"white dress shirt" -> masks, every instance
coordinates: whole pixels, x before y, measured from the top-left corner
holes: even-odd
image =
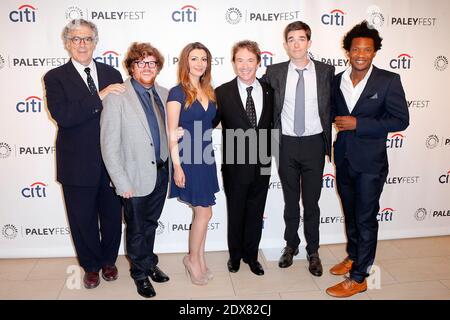
[[[350,114],[354,108],[364,89],[366,85],[372,71],[374,65],[371,65],[368,71],[362,80],[354,87],[350,76],[352,69],[350,66],[342,75],[340,86],[340,89],[345,99]]]
[[[305,87],[305,131],[302,136],[308,136],[321,133],[323,130],[320,120],[318,108],[317,89],[316,74],[314,62],[311,59],[305,67],[303,74]],[[285,96],[281,114],[282,134],[290,136],[297,136],[294,131],[294,121],[295,107],[296,89],[299,76],[297,71],[298,67],[291,61],[289,64],[285,92]]]
[[[84,72],[85,68],[89,67],[91,76],[93,79],[97,89],[97,91],[100,91],[99,88],[97,72],[96,67],[94,60],[91,60],[90,64],[87,66],[85,66],[81,64],[73,59],[71,59],[71,61],[75,68],[78,72],[84,81],[87,87],[89,88],[87,81],[87,75],[85,71]]]
[[[247,93],[246,88],[250,86],[254,87],[253,88],[251,92],[251,95],[253,99],[255,107],[256,115],[256,121],[257,125],[261,116],[263,105],[263,91],[262,87],[257,79],[255,79],[253,83],[250,85],[248,85],[241,81],[238,76],[237,80],[239,92],[244,109],[245,111],[246,109]]]

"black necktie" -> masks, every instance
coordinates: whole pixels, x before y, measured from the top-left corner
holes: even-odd
[[[87,67],[83,70],[86,72],[87,76],[87,81],[89,89],[91,93],[91,95],[93,95],[97,93],[97,89],[94,81],[90,73],[91,69],[88,67]]]
[[[246,107],[246,112],[249,120],[253,128],[256,128],[257,124],[256,113],[255,106],[253,98],[252,100],[251,92],[253,88],[254,87],[250,86],[246,88],[248,95],[247,94]]]

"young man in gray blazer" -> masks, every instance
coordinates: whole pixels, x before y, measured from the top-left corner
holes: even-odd
[[[166,197],[168,182],[168,147],[165,122],[165,103],[167,99],[168,90],[155,83],[155,78],[163,67],[164,59],[158,50],[147,43],[133,43],[130,48],[125,59],[125,65],[130,76],[124,83],[126,91],[122,94],[111,96],[103,101],[106,106],[101,118],[101,150],[107,170],[116,189],[116,193],[123,198],[126,226],[126,252],[131,264],[130,275],[134,279],[139,295],[149,298],[155,296],[155,291],[148,277],[157,282],[165,282],[169,280],[168,276],[157,267],[158,257],[153,253],[155,234]]]
[[[307,244],[306,248],[309,265],[309,271],[316,276],[321,276],[323,271],[318,252],[319,246],[319,235],[320,213],[318,202],[321,195],[323,170],[326,155],[330,156],[331,144],[331,85],[334,74],[334,67],[308,58],[308,50],[311,45],[311,28],[305,23],[298,20],[287,25],[284,31],[285,49],[291,60],[269,66],[266,72],[265,78],[275,91],[274,116],[274,128],[280,130],[279,171],[285,201],[284,218],[286,227],[284,237],[286,241],[286,246],[279,262],[279,267],[286,268],[293,264],[293,256],[297,254],[300,241],[298,230],[300,219],[300,212],[299,201],[302,194],[304,212],[303,216],[304,224],[304,232]]]

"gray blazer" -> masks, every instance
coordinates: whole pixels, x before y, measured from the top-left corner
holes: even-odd
[[[316,71],[317,94],[318,102],[319,114],[326,146],[326,153],[329,157],[331,154],[331,87],[335,69],[333,66],[323,63],[319,61],[313,60]],[[285,94],[285,90],[287,79],[288,68],[290,61],[284,62],[268,66],[263,81],[265,81],[275,90],[274,105],[274,129],[281,129],[281,114],[284,103]]]
[[[157,174],[154,145],[147,119],[139,98],[133,87],[130,78],[123,82],[127,90],[122,94],[118,95],[114,94],[109,94],[103,101],[103,110],[101,114],[100,124],[101,128],[100,135],[101,148],[102,156],[108,172],[115,187],[118,195],[131,190],[134,196],[144,196],[149,194],[154,190]],[[168,94],[168,90],[155,83],[156,90],[164,104],[167,100]]]

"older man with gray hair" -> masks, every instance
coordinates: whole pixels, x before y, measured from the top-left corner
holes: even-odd
[[[97,27],[91,22],[81,19],[76,19],[68,23],[62,34],[65,47],[71,58],[69,62],[49,71],[44,77],[47,105],[50,112],[58,127],[56,147],[57,181],[61,183],[72,237],[79,262],[84,271],[84,286],[89,289],[97,287],[100,282],[99,273],[102,269],[102,277],[107,281],[117,280],[118,272],[115,264],[121,239],[121,204],[110,185],[110,180],[101,156],[100,143],[100,114],[103,108],[102,100],[110,94],[118,94],[124,91],[121,74],[112,67],[93,60],[93,53],[98,41]]]

